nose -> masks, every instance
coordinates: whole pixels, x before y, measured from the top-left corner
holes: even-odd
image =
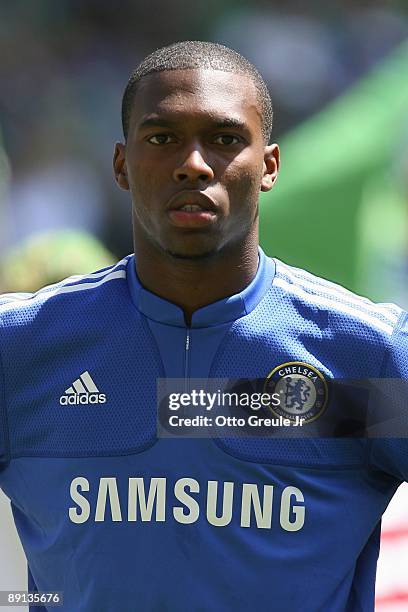
[[[184,158],[181,164],[174,170],[173,177],[176,182],[195,182],[202,181],[207,183],[212,181],[214,177],[214,173],[210,165],[206,162],[202,153],[199,147],[193,147]]]

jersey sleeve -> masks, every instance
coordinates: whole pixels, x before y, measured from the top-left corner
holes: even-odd
[[[381,378],[395,379],[395,386],[398,397],[398,409],[403,411],[401,422],[405,423],[401,430],[401,437],[377,439],[372,439],[371,452],[371,462],[374,467],[387,473],[402,482],[408,480],[408,312],[402,314],[391,338],[390,346],[385,356],[381,374]]]
[[[8,463],[9,458],[8,454],[8,431],[7,422],[6,399],[4,375],[3,363],[1,351],[1,345],[0,347],[0,474]],[[1,326],[0,328],[0,335],[1,333]]]

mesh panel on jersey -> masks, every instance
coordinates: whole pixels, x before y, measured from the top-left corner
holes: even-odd
[[[214,361],[211,376],[230,377],[255,377],[266,376],[274,367],[289,361],[304,361],[321,369],[321,372],[334,378],[355,378],[378,377],[388,339],[384,339],[380,332],[348,314],[334,313],[307,303],[299,297],[289,294],[274,286],[254,310],[234,324],[233,333],[228,334]]]
[[[384,360],[384,376],[389,377],[408,379],[408,313],[404,313],[403,317],[400,323],[397,327],[391,339],[391,345],[392,351],[389,352],[386,360]]]
[[[155,342],[142,316],[136,311],[128,298],[126,281],[116,280],[91,290],[54,297],[36,308],[26,307],[5,315],[11,325],[5,327],[3,346],[7,346],[7,358],[4,363],[7,394],[12,456],[27,455],[81,456],[86,455],[118,454],[141,450],[154,442],[156,434],[156,378],[163,375],[162,365]],[[61,405],[59,399],[84,371],[89,372],[100,393],[107,395],[104,404]]]
[[[284,363],[296,361],[305,362],[315,367],[326,377],[354,379],[379,376],[380,366],[383,358],[385,342],[376,330],[347,314],[328,313],[325,309],[309,304],[304,300],[273,286],[263,301],[250,314],[236,322],[232,333],[228,334],[214,361],[211,376],[222,378],[264,378],[276,367]],[[219,439],[219,444],[228,452],[242,459],[261,462],[343,465],[360,464],[364,459],[367,444],[362,440],[288,439],[223,437]]]

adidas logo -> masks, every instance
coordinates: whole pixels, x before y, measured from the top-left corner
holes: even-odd
[[[93,380],[88,371],[84,371],[65,392],[65,394],[60,397],[60,405],[73,405],[102,404],[106,402],[106,395],[100,392]]]

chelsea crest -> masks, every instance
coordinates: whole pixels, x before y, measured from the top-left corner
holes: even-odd
[[[299,416],[306,423],[312,422],[323,413],[327,405],[328,393],[327,383],[322,373],[313,366],[304,362],[292,361],[277,366],[268,374],[264,386],[264,392],[278,394],[280,398],[279,405],[270,405],[270,409],[274,414],[296,422]]]

